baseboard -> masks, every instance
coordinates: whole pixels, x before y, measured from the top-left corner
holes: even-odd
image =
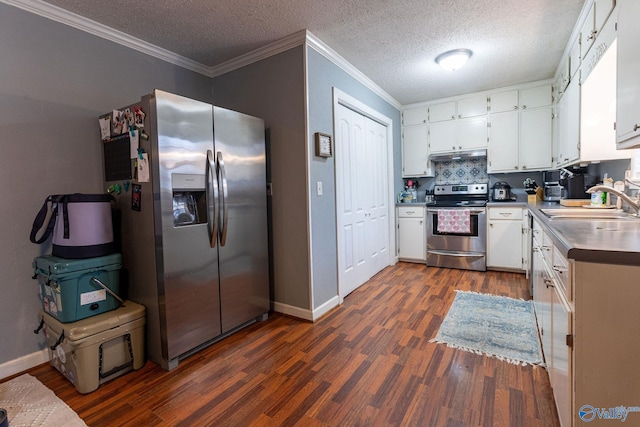
[[[339,296],[336,296],[331,299],[320,306],[313,311],[277,302],[274,302],[274,311],[287,315],[314,322],[340,304]]]
[[[340,299],[338,295],[337,295],[326,302],[319,307],[314,310],[312,314],[314,321],[318,319],[326,314],[331,310],[336,307],[340,305]]]
[[[48,351],[45,347],[45,349],[0,364],[0,380],[24,371],[49,361],[49,356]]]
[[[310,310],[297,307],[277,302],[274,302],[274,311],[287,315],[310,321],[313,321],[313,314]]]

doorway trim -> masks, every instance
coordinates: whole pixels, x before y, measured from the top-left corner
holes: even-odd
[[[395,229],[396,218],[395,217],[395,204],[393,146],[393,121],[388,117],[355,98],[335,87],[333,89],[333,117],[334,135],[337,135],[338,125],[336,112],[339,105],[343,106],[367,117],[385,126],[387,135],[387,167],[388,175],[387,179],[388,193],[389,200],[387,202],[388,210],[387,214],[389,219],[389,238],[388,265],[393,265],[395,261],[396,246]],[[339,176],[339,168],[335,167],[336,195],[336,244],[339,240],[337,235],[342,226],[339,213],[341,210],[341,203],[337,193],[340,188],[338,184],[343,180]],[[344,287],[340,280],[340,274],[338,271],[338,289],[339,303],[342,304],[344,300]],[[338,256],[335,262],[339,261],[342,248],[337,244],[336,252]]]

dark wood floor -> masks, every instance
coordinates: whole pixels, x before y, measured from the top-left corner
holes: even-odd
[[[50,388],[84,419],[89,426],[468,426],[559,426],[547,373],[543,368],[523,367],[428,342],[436,333],[453,300],[455,288],[529,299],[527,282],[522,274],[495,272],[484,273],[426,267],[418,264],[400,263],[384,270],[346,298],[344,303],[314,324],[274,313],[267,321],[252,325],[181,362],[177,369],[167,373],[149,361],[143,368],[102,385],[93,393],[82,395],[47,363],[28,371]]]

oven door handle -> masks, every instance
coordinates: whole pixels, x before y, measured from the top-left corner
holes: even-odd
[[[470,214],[484,214],[487,212],[486,211],[481,209],[479,210],[472,210],[474,209],[470,210]],[[441,209],[437,209],[427,208],[427,212],[430,213],[436,213]],[[442,208],[445,210],[462,210],[464,209],[460,209]]]
[[[439,255],[443,255],[457,257],[483,257],[486,255],[482,253],[472,253],[468,252],[464,253],[452,252],[445,251],[431,250],[426,251],[431,254]]]

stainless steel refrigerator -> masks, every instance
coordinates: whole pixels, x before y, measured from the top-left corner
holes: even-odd
[[[106,184],[116,195],[121,217],[121,229],[123,266],[129,274],[128,298],[144,305],[147,310],[147,357],[169,371],[177,366],[180,359],[256,320],[265,319],[269,310],[269,278],[265,130],[263,120],[155,89],[153,94],[143,97],[140,102],[117,111],[133,115],[139,120],[139,151],[129,134],[111,135],[104,143]],[[144,182],[145,166],[149,175],[148,182]],[[110,114],[112,133],[114,112]]]

